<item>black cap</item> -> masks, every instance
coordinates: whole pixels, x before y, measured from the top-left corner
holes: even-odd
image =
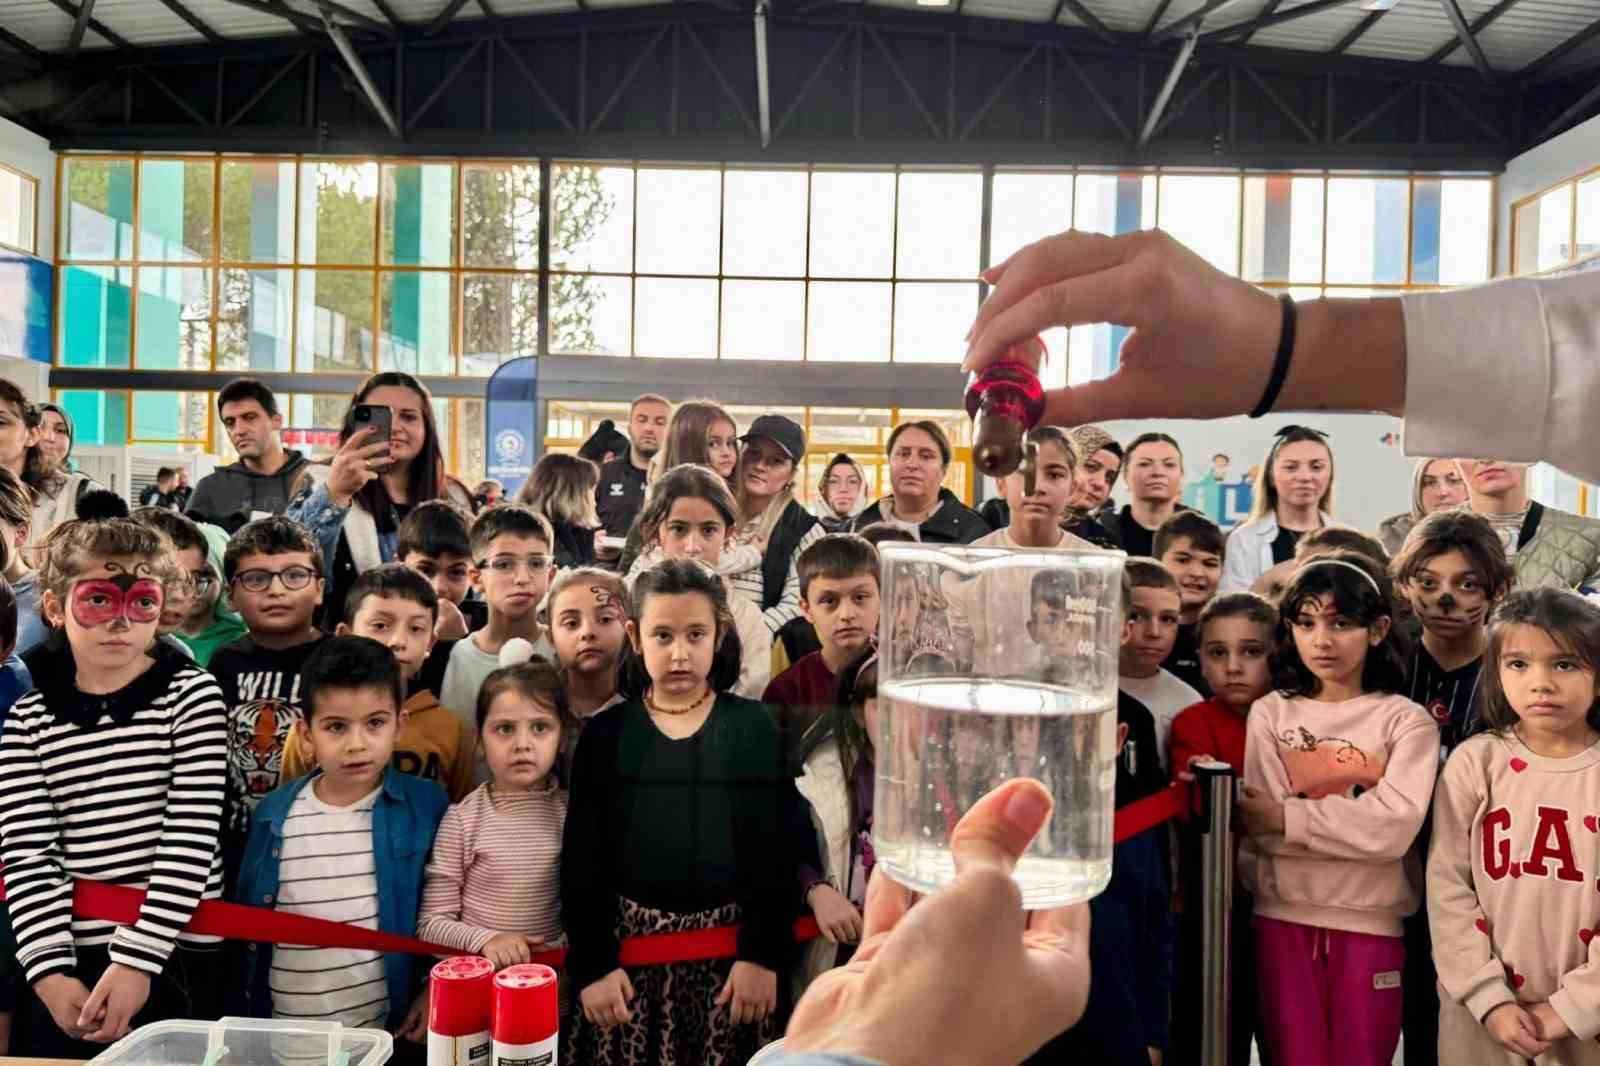
[[[804,457],[806,450],[806,441],[802,428],[790,419],[776,415],[764,415],[755,419],[749,429],[739,440],[745,442],[758,437],[770,440],[779,446],[796,464]]]

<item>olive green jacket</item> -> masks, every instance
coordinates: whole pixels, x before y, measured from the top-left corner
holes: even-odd
[[[1545,507],[1535,533],[1514,557],[1515,589],[1521,590],[1545,587],[1576,589],[1583,585],[1600,585],[1600,520]]]

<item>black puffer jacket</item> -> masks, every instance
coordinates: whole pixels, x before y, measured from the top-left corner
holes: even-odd
[[[981,515],[961,502],[950,490],[941,488],[939,495],[941,504],[933,514],[919,526],[920,539],[925,543],[968,544],[993,531]],[[867,508],[858,518],[854,527],[857,532],[872,524],[887,520],[883,512],[884,503],[893,497],[886,497]]]

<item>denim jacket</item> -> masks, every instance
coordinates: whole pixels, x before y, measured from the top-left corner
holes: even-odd
[[[334,569],[340,535],[344,535],[358,574],[396,558],[398,530],[380,531],[371,515],[356,500],[346,507],[336,504],[325,486],[329,468],[311,463],[306,469],[309,478],[287,507],[286,516],[304,526],[317,541],[322,551],[326,577],[331,584],[337,579]]]
[[[373,810],[373,845],[378,893],[378,928],[384,932],[414,936],[425,867],[438,826],[449,803],[444,791],[436,783],[405,775],[390,767],[384,771],[382,790]],[[263,798],[253,814],[235,896],[237,902],[269,908],[278,901],[279,863],[285,821],[299,792],[318,777],[315,773],[284,784]],[[233,992],[243,995],[243,1011],[251,1017],[271,1017],[272,1005],[268,982],[272,956],[271,944],[248,943]],[[398,1024],[409,1009],[429,959],[400,953],[384,953],[384,967],[390,993],[390,1026]]]

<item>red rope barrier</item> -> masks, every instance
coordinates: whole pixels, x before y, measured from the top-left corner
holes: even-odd
[[[442,956],[465,954],[459,950],[409,937],[260,907],[212,900],[201,901],[185,928],[196,935],[279,944],[310,944],[315,946]],[[625,939],[621,945],[620,964],[631,967],[735,957],[739,925],[708,929],[650,935]],[[138,919],[146,894],[142,888],[82,880],[74,882],[73,913],[77,918],[132,924]],[[1116,812],[1114,839],[1117,844],[1174,818],[1187,817],[1191,811],[1190,785],[1179,782]],[[805,942],[820,935],[816,921],[808,915],[794,923],[795,941]],[[558,967],[566,956],[565,948],[535,954],[532,961]],[[4,886],[0,883],[0,903],[5,899]]]

